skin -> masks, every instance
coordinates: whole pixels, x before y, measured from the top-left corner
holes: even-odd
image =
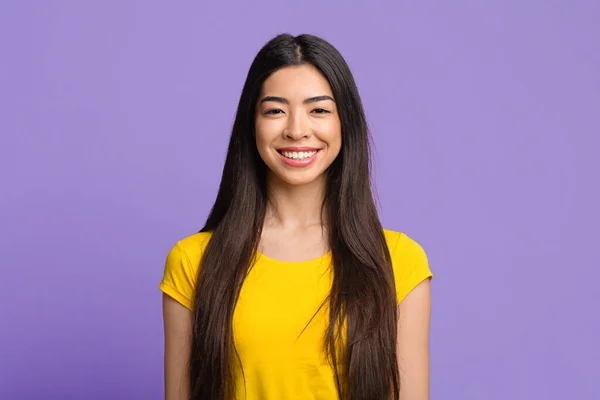
[[[281,68],[264,82],[255,117],[257,150],[270,170],[267,177],[270,197],[259,250],[269,257],[284,261],[303,261],[319,257],[328,251],[327,232],[322,223],[321,207],[325,186],[325,172],[340,152],[342,140],[340,120],[332,91],[326,78],[314,67],[310,65]],[[305,146],[320,149],[316,161],[309,166],[301,168],[291,167],[283,162],[276,149],[290,146]]]
[[[429,347],[431,304],[431,295],[430,280],[425,280],[415,287],[401,302],[398,307],[397,355],[401,381],[400,400],[430,400],[430,376]]]
[[[181,400],[188,399],[187,393],[189,393],[189,383],[187,377],[187,367],[189,360],[192,326],[192,313],[186,308],[168,295],[163,294],[162,299],[164,334],[164,373],[165,395],[165,400]]]
[[[304,261],[320,257],[328,251],[327,228],[322,222],[321,208],[325,185],[324,173],[339,154],[342,142],[341,125],[333,94],[326,78],[312,65],[303,65],[283,68],[273,74],[264,82],[257,106],[255,119],[256,145],[261,157],[269,168],[268,187],[270,198],[258,251],[269,257],[284,261]],[[431,300],[430,285],[428,280],[420,284],[408,294],[398,307],[398,356],[402,387],[400,393],[402,400],[429,400],[429,335]],[[187,381],[186,368],[189,358],[192,324],[190,311],[168,296],[163,294],[163,313],[165,340],[165,387],[167,400],[185,400],[189,385]],[[320,149],[317,160],[308,167],[296,168],[285,165],[276,149],[289,146],[306,146]]]

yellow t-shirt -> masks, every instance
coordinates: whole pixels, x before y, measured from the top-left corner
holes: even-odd
[[[272,259],[259,253],[255,264],[243,283],[239,299],[234,311],[233,324],[235,346],[242,364],[243,377],[236,361],[236,398],[249,400],[268,399],[304,400],[317,399],[338,399],[333,370],[327,361],[323,349],[323,338],[329,321],[323,307],[311,322],[306,326],[328,294],[332,280],[330,270],[331,252],[315,260],[303,262],[285,262]],[[191,310],[198,267],[205,247],[210,237],[210,233],[196,233],[178,242],[169,252],[159,289]],[[392,260],[398,300],[398,304],[417,285],[424,280],[432,277],[426,254],[418,243],[403,233],[384,230]]]

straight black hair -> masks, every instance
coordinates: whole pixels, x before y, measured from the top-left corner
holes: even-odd
[[[272,39],[259,51],[250,67],[239,102],[216,200],[201,232],[212,232],[200,265],[194,302],[192,343],[189,374],[191,399],[216,400],[233,398],[234,388],[234,363],[237,357],[233,340],[232,322],[234,310],[244,279],[253,264],[261,234],[267,206],[267,167],[259,155],[255,141],[255,110],[264,81],[279,68],[308,64],[315,66],[328,80],[336,101],[342,129],[342,146],[339,154],[326,173],[326,188],[323,206],[326,213],[332,259],[333,279],[328,299],[329,324],[323,345],[335,372],[339,398],[355,400],[398,399],[400,383],[396,353],[397,312],[394,280],[389,251],[373,197],[371,182],[370,137],[363,107],[352,73],[342,55],[328,42],[316,36],[281,34]],[[346,341],[341,340],[344,326],[346,330]]]

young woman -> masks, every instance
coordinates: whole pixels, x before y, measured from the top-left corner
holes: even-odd
[[[165,340],[165,375],[166,399],[272,399],[283,400],[296,399],[427,400],[429,396],[430,271],[424,249],[406,234],[382,228],[373,199],[370,180],[368,129],[357,88],[346,62],[332,45],[313,35],[290,36],[286,34],[275,37],[260,50],[251,66],[239,102],[218,194],[206,223],[200,232],[179,240],[169,252],[162,281]]]

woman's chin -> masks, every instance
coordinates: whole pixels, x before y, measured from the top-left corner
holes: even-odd
[[[302,172],[298,171],[291,172],[283,171],[279,173],[273,173],[276,180],[283,184],[291,186],[301,186],[314,184],[321,183],[324,174],[316,174],[311,171],[306,171]]]

